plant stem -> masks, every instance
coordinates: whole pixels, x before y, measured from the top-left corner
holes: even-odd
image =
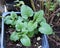
[[[34,2],[33,0],[30,0],[33,10],[36,11],[35,7]]]
[[[48,15],[49,17],[49,12],[50,4],[50,0],[48,0]]]
[[[47,9],[45,5],[45,15],[47,13]]]
[[[47,16],[48,10],[48,9],[45,5],[46,10],[45,11]],[[48,0],[46,0],[46,3],[48,3]]]
[[[43,2],[45,1],[42,0],[42,11],[43,9]]]

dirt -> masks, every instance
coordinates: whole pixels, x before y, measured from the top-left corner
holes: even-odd
[[[31,43],[32,43],[30,47],[26,47],[22,45],[20,41],[18,41],[14,42],[9,39],[11,34],[15,29],[7,26],[4,27],[6,27],[5,30],[5,36],[6,48],[41,48],[42,46],[41,47],[42,43],[42,38],[41,40],[40,36],[43,36],[39,34],[34,36],[35,37],[31,38]],[[8,29],[7,30],[7,28],[8,28]]]

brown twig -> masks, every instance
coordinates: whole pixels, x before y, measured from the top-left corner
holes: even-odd
[[[43,7],[44,1],[42,0],[42,9],[43,11]]]
[[[48,38],[49,40],[54,42],[54,44],[55,42],[57,46],[60,45],[60,43],[48,36]]]
[[[50,10],[49,12],[50,5],[50,0],[48,0],[48,17],[49,15]]]
[[[58,9],[52,13],[48,19],[48,23],[50,18],[51,20],[50,19],[50,24],[51,24],[57,12],[58,13],[60,10],[60,8]]]

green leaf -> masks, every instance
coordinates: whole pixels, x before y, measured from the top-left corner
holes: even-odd
[[[18,20],[22,22],[23,20],[24,19],[20,16],[18,16]]]
[[[45,2],[44,4],[48,9],[49,2]]]
[[[51,11],[52,11],[55,9],[53,8],[48,9]]]
[[[28,24],[28,31],[33,31],[34,30],[33,26],[33,22],[31,21],[29,21]]]
[[[13,32],[10,37],[10,40],[15,41],[19,40],[20,37],[19,36],[17,33],[18,32]]]
[[[49,24],[42,22],[41,21],[41,25],[40,23],[41,27],[39,29],[40,32],[44,34],[47,34],[48,35],[53,33],[53,31]]]
[[[37,26],[37,22],[32,23],[34,22],[33,21],[29,21],[28,24],[28,30],[29,32],[34,31],[35,28],[36,30]]]
[[[39,23],[35,22],[33,24],[33,28],[36,29],[38,25],[37,24]]]
[[[17,14],[15,12],[11,12],[11,16],[10,14],[12,20],[17,19]]]
[[[24,19],[28,19],[26,18],[33,16],[33,11],[30,7],[26,5],[22,5],[21,8],[21,14]]]
[[[11,12],[11,15],[10,16],[6,16],[4,19],[4,22],[7,24],[15,25],[16,23],[17,16],[15,12]]]
[[[24,35],[20,40],[23,45],[26,46],[31,46],[31,42],[28,36]]]
[[[15,26],[17,31],[21,31],[23,27],[23,23],[19,20],[18,19]]]
[[[12,24],[13,21],[10,19],[10,16],[6,16],[4,19],[5,24]]]
[[[54,8],[56,6],[54,4],[50,6],[50,8]]]
[[[22,30],[23,34],[27,34],[28,32],[29,31],[25,28],[22,28]]]
[[[46,24],[46,19],[44,18],[42,18],[42,22],[45,22]]]
[[[13,20],[14,21],[10,24],[12,25],[16,25],[16,19],[15,21]]]
[[[44,15],[44,14],[43,10],[39,10],[41,11],[36,12],[34,16],[34,20],[36,20],[36,22],[40,22],[42,19]]]
[[[27,37],[33,37],[34,35],[34,31],[30,32],[29,31],[27,35],[29,36]]]
[[[29,22],[24,22],[23,24],[24,28],[27,28],[28,26],[27,27],[28,23]]]
[[[19,18],[19,21],[18,19],[15,26],[17,31],[21,31],[23,28],[27,28],[27,22],[22,22]]]

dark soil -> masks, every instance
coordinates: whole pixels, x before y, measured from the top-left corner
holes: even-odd
[[[43,36],[39,34],[34,36],[35,37],[31,38],[31,43],[32,43],[30,47],[26,47],[22,45],[20,41],[18,41],[14,42],[9,39],[10,38],[10,34],[16,29],[10,28],[12,27],[4,26],[6,27],[5,30],[5,37],[4,35],[5,39],[6,40],[4,40],[6,44],[6,48],[36,48],[41,47],[42,43],[42,42],[41,38],[40,40],[37,40],[37,38]]]
[[[16,4],[14,1],[16,0],[12,0],[8,1],[10,0],[5,0],[7,9],[9,12],[12,11],[19,12],[20,11],[20,7],[16,7],[13,5],[17,5]],[[31,0],[26,1],[28,0],[21,0],[24,1],[25,4],[32,8],[30,1]]]

